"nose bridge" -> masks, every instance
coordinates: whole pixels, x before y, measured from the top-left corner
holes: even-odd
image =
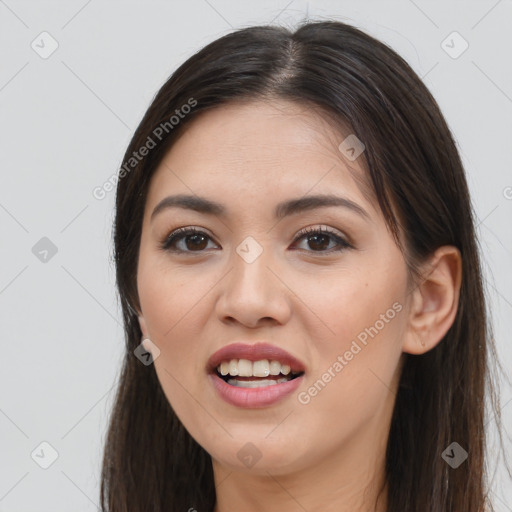
[[[283,294],[284,290],[279,281],[274,274],[268,267],[272,268],[276,267],[271,251],[268,247],[263,247],[253,236],[248,236],[236,247],[230,259],[231,270],[222,288],[222,296],[219,302],[219,314],[224,317],[232,317],[243,323],[254,324],[261,318],[273,318],[283,322],[287,314],[288,307],[286,298]]]
[[[269,247],[265,247],[252,236],[247,236],[236,248],[232,256],[233,272],[231,287],[244,295],[244,301],[248,299],[247,293],[262,300],[261,295],[265,294],[268,285],[273,286],[269,279],[271,273],[267,267],[271,265],[272,256]]]

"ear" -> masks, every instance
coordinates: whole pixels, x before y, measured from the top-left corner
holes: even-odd
[[[151,341],[145,320],[141,312],[140,314],[139,312],[138,317],[139,324],[142,334],[142,338],[141,342],[145,349],[150,352],[153,353],[152,346],[155,344]]]
[[[139,325],[143,336],[143,338],[149,338],[149,335],[146,323],[142,313],[139,313],[138,316]]]
[[[410,303],[407,329],[404,337],[403,352],[417,355],[425,353],[435,347],[443,338],[453,323],[457,312],[459,299],[462,271],[462,261],[460,252],[455,246],[444,246],[437,249],[431,258],[426,262],[424,276],[421,283],[411,292],[412,296]]]

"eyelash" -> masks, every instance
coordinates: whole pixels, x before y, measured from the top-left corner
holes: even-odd
[[[311,252],[317,254],[329,254],[351,248],[354,248],[350,243],[329,229],[317,228],[305,228],[299,232],[293,243],[294,244],[303,238],[313,234],[322,235],[329,235],[338,245],[339,247],[321,251],[306,250],[306,252]],[[206,237],[211,239],[207,233],[192,227],[188,227],[184,228],[179,228],[172,232],[162,241],[160,246],[162,250],[173,252],[190,253],[202,253],[206,250],[195,251],[191,251],[172,248],[172,244],[179,240],[183,239],[189,235],[205,235]]]

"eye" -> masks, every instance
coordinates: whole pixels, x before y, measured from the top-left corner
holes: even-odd
[[[313,252],[330,253],[343,250],[352,247],[350,243],[334,232],[328,229],[318,228],[306,228],[300,232],[294,242],[294,243],[303,238],[305,238],[307,242],[313,250],[307,252]],[[329,244],[329,239],[334,242],[334,249],[332,246],[329,250],[325,250]]]
[[[179,228],[166,237],[161,244],[161,249],[176,252],[203,252],[207,247],[210,236],[202,231],[192,227]],[[306,238],[307,242],[314,249],[310,252],[330,253],[343,250],[352,247],[350,243],[334,232],[328,229],[316,228],[304,228],[294,240],[294,244],[303,238]],[[334,241],[334,247],[327,248],[330,241]],[[181,242],[185,242],[180,248],[178,244]]]
[[[207,240],[211,237],[205,233],[194,228],[179,228],[166,237],[160,247],[165,250],[179,252],[201,252],[207,244]],[[183,239],[185,247],[175,248],[176,242],[181,242]]]

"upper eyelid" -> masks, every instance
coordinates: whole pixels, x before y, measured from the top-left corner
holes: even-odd
[[[307,226],[301,229],[296,233],[295,238],[308,234],[308,231],[321,231],[327,234],[335,235],[341,238],[349,239],[349,236],[344,232],[338,229],[322,224],[316,224],[318,225]],[[205,228],[193,225],[176,228],[170,231],[163,239],[166,240],[173,236],[186,236],[188,231],[196,231],[207,235],[212,239],[216,238]]]

